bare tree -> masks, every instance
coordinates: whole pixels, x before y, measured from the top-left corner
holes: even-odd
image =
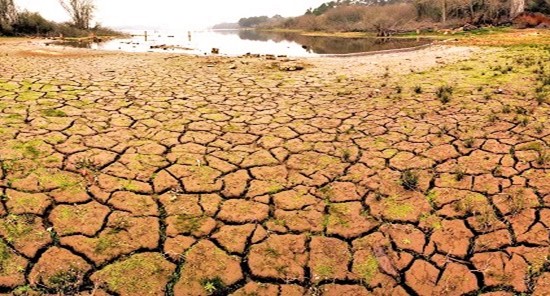
[[[405,27],[416,18],[416,13],[414,5],[409,3],[398,3],[394,4],[390,4],[381,6],[369,6],[364,9],[364,18],[368,29],[374,29],[379,37],[386,37],[391,36],[393,32],[404,28]]]
[[[445,24],[447,20],[447,8],[448,10],[447,4],[447,0],[442,0],[441,3],[441,22]]]
[[[8,30],[11,29],[11,25],[16,21],[17,17],[17,11],[14,4],[13,0],[0,0],[0,31],[4,30]]]
[[[62,6],[70,15],[72,19],[75,26],[80,29],[89,29],[95,8],[94,1],[92,0],[58,0]]]
[[[525,11],[525,0],[511,0],[510,3],[511,4],[510,11],[510,19],[513,19]]]

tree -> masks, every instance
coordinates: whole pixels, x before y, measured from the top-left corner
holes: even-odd
[[[541,13],[550,15],[550,0],[533,0],[528,3],[528,8],[526,9],[530,12],[539,12]]]
[[[17,11],[14,4],[13,0],[0,0],[0,32],[5,31],[3,32],[10,31],[11,31],[11,27],[14,22],[16,21],[17,17]]]
[[[447,0],[442,0],[441,3],[441,22],[445,24],[447,20]]]
[[[95,4],[94,6],[93,0],[59,0],[62,6],[70,15],[73,21],[74,26],[80,29],[86,30],[90,28],[90,23],[93,18],[93,14],[95,9]]]
[[[12,26],[15,34],[37,34],[48,33],[54,31],[56,27],[56,24],[43,18],[39,13],[33,12],[24,11],[19,14],[17,20]]]
[[[525,0],[511,0],[510,3],[511,7],[510,8],[510,19],[513,19],[525,11]]]

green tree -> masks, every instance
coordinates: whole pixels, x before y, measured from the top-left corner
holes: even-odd
[[[534,0],[529,3],[528,6],[527,10],[531,12],[539,12],[541,13],[550,15],[550,0]]]
[[[15,34],[33,34],[37,33],[39,34],[48,33],[54,31],[56,27],[56,24],[43,18],[40,14],[33,12],[24,11],[24,12],[19,13],[17,20],[13,25],[13,30]]]

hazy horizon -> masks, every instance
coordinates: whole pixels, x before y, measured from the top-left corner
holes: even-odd
[[[236,22],[242,17],[265,15],[272,16],[277,14],[285,16],[295,16],[302,15],[308,8],[318,6],[327,0],[301,0],[297,1],[281,0],[270,2],[265,2],[254,0],[237,0],[233,1],[213,0],[206,0],[191,4],[185,3],[175,0],[158,0],[153,2],[124,0],[96,0],[97,9],[93,23],[97,22],[105,26],[122,29],[142,29],[146,28],[153,29],[183,28],[200,29],[207,28],[219,23],[230,22]],[[21,9],[39,13],[48,19],[60,22],[69,20],[69,17],[59,4],[59,0],[15,0],[16,5]]]

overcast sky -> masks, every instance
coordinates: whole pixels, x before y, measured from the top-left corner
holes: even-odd
[[[263,15],[271,16],[278,14],[285,16],[295,16],[303,14],[309,7],[315,7],[328,0],[191,0],[156,0],[152,1],[138,0],[96,0],[97,11],[95,20],[106,26],[117,27],[139,26],[145,28],[150,27],[201,28],[206,27],[222,22],[236,22],[240,17]],[[58,0],[15,0],[16,5],[22,9],[39,12],[46,18],[57,21],[63,21],[68,20],[67,15],[60,6]]]

